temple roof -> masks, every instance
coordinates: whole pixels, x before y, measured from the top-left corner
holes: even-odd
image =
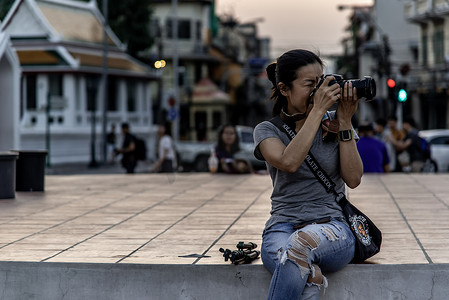
[[[230,99],[229,95],[219,89],[217,85],[214,84],[211,80],[207,78],[203,78],[194,86],[193,91],[192,101],[195,103],[212,103],[210,102],[219,103],[229,103]]]
[[[145,77],[157,77],[156,73],[148,66],[127,54],[125,47],[110,28],[106,27],[107,44],[103,44],[104,34],[103,25],[104,19],[97,6],[95,1],[86,2],[67,0],[16,0],[2,23],[2,30],[10,36],[13,46],[16,50],[24,72],[57,71],[87,72],[100,73],[103,67],[103,56],[107,54],[107,66],[111,74]]]

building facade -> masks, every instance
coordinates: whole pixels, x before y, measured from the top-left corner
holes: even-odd
[[[350,36],[345,43],[345,66],[350,66],[348,77],[362,79],[366,76],[370,76],[375,80],[377,93],[374,100],[367,102],[361,101],[357,115],[360,122],[373,122],[377,119],[395,115],[400,119],[405,115],[413,115],[419,112],[411,108],[416,101],[411,94],[405,104],[398,103],[396,93],[388,88],[387,83],[388,79],[392,79],[398,84],[404,84],[410,80],[410,75],[418,72],[419,66],[417,57],[418,45],[418,28],[405,19],[403,2],[396,0],[375,0],[373,5],[353,6],[340,6],[340,9],[350,9],[354,12],[351,14],[349,28]],[[419,118],[414,118],[419,122]]]
[[[219,63],[216,57],[210,54],[210,42],[212,35],[212,22],[214,17],[213,0],[204,0],[188,1],[178,0],[176,7],[171,0],[157,0],[151,2],[150,6],[152,11],[150,30],[156,38],[154,46],[149,50],[149,54],[156,60],[163,60],[167,62],[164,68],[158,69],[162,77],[162,82],[160,89],[159,101],[156,107],[155,116],[158,122],[173,121],[172,131],[175,138],[191,140],[195,140],[199,131],[203,132],[204,127],[211,127],[210,123],[204,123],[204,119],[198,120],[192,119],[190,108],[192,103],[193,89],[200,80],[208,77],[211,66]],[[227,118],[223,113],[219,118],[223,121]],[[206,115],[210,115],[212,111],[205,109]],[[207,101],[213,105],[213,99]],[[201,139],[211,138],[206,136]],[[208,116],[206,121],[212,118]]]
[[[436,128],[449,128],[449,108],[448,104],[449,98],[449,11],[449,2],[444,0],[419,0],[415,1],[407,1],[405,8],[405,15],[408,21],[418,27],[419,31],[418,36],[418,50],[419,71],[414,74],[410,79],[409,91],[417,99],[416,108],[420,111],[423,127],[431,129]]]
[[[178,0],[175,8],[172,0],[157,0],[151,2],[152,14],[152,19],[150,31],[156,34],[156,43],[148,52],[156,60],[164,59],[167,63],[166,67],[160,69],[163,79],[163,84],[158,110],[155,114],[158,120],[166,119],[172,109],[170,102],[172,98],[176,98],[175,109],[179,109],[178,118],[173,122],[179,124],[179,139],[216,141],[216,134],[219,126],[227,122],[238,124],[253,125],[257,122],[249,116],[255,115],[255,109],[260,101],[264,101],[267,97],[261,97],[256,93],[258,84],[258,75],[263,72],[263,66],[259,66],[258,73],[251,73],[251,65],[268,63],[268,57],[269,39],[259,39],[256,23],[243,24],[216,17],[213,0]],[[208,94],[221,96],[207,99],[197,96],[197,90],[203,89],[206,82],[209,88],[213,86],[218,91]],[[173,24],[178,23],[176,39]],[[177,68],[172,64],[176,60]],[[265,60],[261,60],[261,55]]]
[[[20,146],[22,150],[48,149],[51,163],[87,162],[106,159],[105,135],[111,124],[129,123],[133,132],[139,135],[150,143],[154,143],[154,133],[152,111],[152,103],[157,94],[157,74],[147,66],[126,54],[125,47],[105,23],[95,1],[85,2],[66,0],[16,0],[2,23],[2,30],[9,35],[20,62],[22,72],[20,92]]]

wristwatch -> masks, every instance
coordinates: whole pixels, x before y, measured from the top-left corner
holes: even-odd
[[[342,130],[338,132],[338,140],[341,141],[349,141],[353,139],[353,133],[352,129],[348,129],[350,130]]]

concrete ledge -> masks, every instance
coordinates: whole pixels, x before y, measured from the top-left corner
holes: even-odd
[[[266,299],[271,275],[262,265],[178,265],[70,263],[4,262],[0,262],[0,299],[94,299],[98,300],[125,299],[152,299],[156,300],[175,299]],[[350,265],[340,272],[329,275],[329,287],[321,299],[346,299],[350,300],[361,299],[367,300],[372,299],[397,300],[447,299],[449,283],[449,265]]]

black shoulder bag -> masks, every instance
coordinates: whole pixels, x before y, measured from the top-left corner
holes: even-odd
[[[355,255],[354,253],[353,263],[358,263],[362,262],[376,254],[380,251],[382,240],[382,233],[370,219],[363,213],[348,201],[346,197],[343,193],[338,193],[335,189],[335,184],[318,163],[310,151],[309,151],[305,159],[306,164],[328,193],[332,193],[335,195],[337,203],[339,204],[352,231],[356,240]],[[270,121],[285,133],[291,140],[296,136],[295,131],[282,121],[280,117],[276,117],[270,120]]]

